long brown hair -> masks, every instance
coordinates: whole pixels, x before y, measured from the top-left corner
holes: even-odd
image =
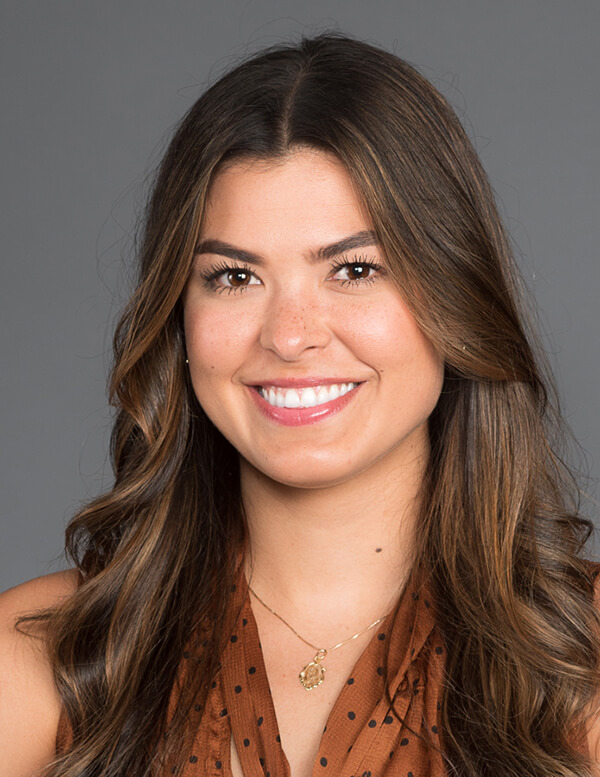
[[[591,573],[580,556],[591,526],[568,500],[574,491],[557,455],[553,403],[518,309],[518,283],[508,243],[485,174],[460,123],[443,97],[411,66],[379,48],[339,35],[323,35],[259,53],[220,79],[194,105],[180,125],[162,163],[145,219],[138,286],[117,330],[110,394],[118,413],[112,439],[115,487],[76,515],[67,531],[67,547],[81,574],[81,588],[44,620],[58,686],[72,733],[72,746],[47,773],[55,777],[148,777],[181,745],[190,704],[202,705],[217,669],[237,550],[244,537],[237,454],[203,414],[186,373],[181,304],[211,180],[221,165],[234,158],[280,158],[298,145],[328,150],[345,164],[363,198],[394,277],[415,317],[446,363],[442,397],[430,421],[431,461],[424,489],[418,561],[430,572],[436,589],[441,630],[449,647],[444,700],[444,748],[451,774],[462,775],[582,777],[590,772],[574,741],[597,687],[599,655]],[[203,641],[180,694],[172,695],[183,651]]]

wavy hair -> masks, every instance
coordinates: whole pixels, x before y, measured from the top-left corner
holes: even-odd
[[[224,163],[241,158],[279,159],[300,146],[326,150],[344,163],[364,201],[395,281],[412,313],[446,363],[443,393],[430,421],[431,459],[424,488],[418,560],[429,570],[436,589],[439,626],[449,646],[443,708],[443,746],[450,774],[466,777],[583,777],[591,772],[576,742],[598,685],[599,653],[591,571],[581,554],[592,524],[578,514],[573,484],[555,452],[557,426],[552,397],[520,311],[518,278],[489,183],[466,133],[445,99],[410,65],[377,47],[334,33],[263,51],[228,72],[203,94],[180,123],[160,168],[148,207],[140,253],[139,283],[116,331],[110,395],[117,412],[112,441],[115,487],[82,510],[69,525],[66,546],[82,577],[78,592],[43,618],[56,679],[72,735],[71,745],[48,771],[48,777],[146,777],[160,772],[161,764],[182,746],[190,704],[202,704],[217,670],[236,555],[245,535],[236,452],[206,417],[193,392],[185,366],[181,298],[189,273],[211,180]],[[182,652],[197,639],[204,646],[179,695],[174,693]]]

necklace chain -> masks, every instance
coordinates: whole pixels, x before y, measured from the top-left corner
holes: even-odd
[[[276,617],[299,639],[308,646],[317,651],[313,661],[306,665],[300,673],[299,678],[301,683],[307,691],[323,683],[325,668],[319,664],[327,655],[328,653],[341,647],[358,638],[369,631],[384,620],[385,615],[372,622],[369,626],[350,637],[329,648],[320,648],[301,636],[288,622],[261,599],[251,586],[248,586],[250,593],[256,598],[258,602]]]

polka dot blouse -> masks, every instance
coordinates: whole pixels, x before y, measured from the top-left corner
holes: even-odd
[[[426,587],[413,579],[404,592],[395,617],[389,617],[378,626],[347,680],[332,710],[323,734],[311,777],[442,777],[446,776],[440,742],[440,716],[445,647],[434,621],[432,600]],[[230,758],[231,736],[234,741],[245,777],[290,777],[290,768],[281,745],[276,716],[245,579],[241,572],[230,602],[231,619],[234,624],[222,656],[221,669],[212,685],[206,705],[192,708],[197,733],[190,750],[182,754],[178,762],[169,764],[164,776],[175,774],[181,777],[232,777]],[[67,745],[70,738],[63,718],[57,742],[59,752]],[[182,675],[185,676],[185,663],[191,658],[186,652],[182,658]]]
[[[313,769],[313,777],[441,777],[446,774],[440,753],[439,730],[441,692],[445,647],[435,627],[430,598],[425,587],[412,585],[404,593],[394,622],[384,621],[378,628],[354,668],[335,703],[323,734]],[[282,748],[257,630],[245,584],[243,578],[232,597],[232,612],[240,612],[222,657],[222,668],[216,679],[204,711],[199,711],[198,732],[192,751],[175,765],[176,773],[188,777],[231,777],[230,741],[233,736],[245,777],[290,777],[290,768]],[[389,696],[385,692],[386,659]]]

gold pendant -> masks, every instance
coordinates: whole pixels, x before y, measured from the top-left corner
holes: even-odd
[[[322,684],[325,678],[325,668],[321,666],[321,662],[327,654],[327,651],[323,649],[318,651],[313,660],[303,668],[299,675],[299,679],[304,688],[308,691]]]

